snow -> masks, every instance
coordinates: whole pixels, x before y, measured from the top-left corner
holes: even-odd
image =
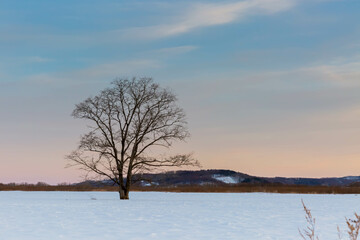
[[[237,177],[225,176],[218,174],[214,174],[212,177],[217,180],[228,184],[234,184],[239,183],[239,178]]]
[[[360,177],[358,176],[347,176],[349,177],[344,177],[344,179],[349,180],[354,180],[352,181],[360,180]]]
[[[130,201],[119,201],[117,193],[111,192],[0,192],[0,239],[11,240],[49,240],[65,239],[90,240],[95,239],[110,240],[126,239],[130,240],[151,239],[162,239],[166,240],[179,239],[183,240],[224,239],[249,240],[286,240],[299,239],[298,229],[306,226],[301,202],[302,198],[316,219],[317,229],[321,240],[337,239],[337,224],[345,231],[344,217],[351,217],[355,211],[360,212],[359,195],[318,195],[247,193],[170,193],[148,192],[132,192]]]
[[[141,186],[151,186],[151,183],[149,182],[142,181],[140,182]]]

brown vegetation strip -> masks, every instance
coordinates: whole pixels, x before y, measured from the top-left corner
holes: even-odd
[[[146,187],[134,186],[131,191],[148,191],[171,192],[196,192],[241,193],[257,192],[278,193],[293,193],[316,194],[360,194],[360,187],[356,186],[347,187],[335,186],[315,186],[293,185],[269,184],[240,184],[236,185],[192,185],[170,186],[165,187],[155,186]],[[118,187],[116,186],[95,187],[90,185],[59,185],[55,186],[42,184],[0,184],[0,191],[113,191],[118,192]]]

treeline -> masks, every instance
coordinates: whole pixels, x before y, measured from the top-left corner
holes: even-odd
[[[18,184],[18,183],[0,184],[0,191],[117,191],[118,188],[114,186],[109,186],[95,187],[90,184],[73,184],[63,183],[56,185],[51,185],[41,182],[40,182],[36,184],[22,183]]]
[[[232,185],[207,185],[203,186],[199,185],[186,185],[162,187],[163,186],[138,187],[134,187],[132,191],[149,191],[172,192],[203,192],[236,193],[249,193],[254,192],[277,193],[285,193],[320,194],[360,194],[360,187],[354,187],[350,186],[346,187],[342,186],[318,186],[296,185],[270,184],[236,184]]]
[[[203,192],[226,193],[246,193],[255,192],[278,193],[292,193],[315,194],[360,194],[360,186],[356,185],[352,186],[317,186],[295,185],[273,184],[233,184],[225,185],[227,184],[220,185],[209,184],[205,185],[188,185],[166,186],[133,186],[131,190],[134,191],[148,191],[171,192]],[[0,184],[0,191],[118,191],[118,186],[96,186],[89,184],[66,184],[66,183],[55,185],[49,185],[45,183],[29,184],[25,183],[19,184],[11,183],[9,184]]]

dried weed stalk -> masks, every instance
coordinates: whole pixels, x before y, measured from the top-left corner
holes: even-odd
[[[305,240],[309,239],[310,240],[319,240],[318,236],[316,236],[315,231],[315,225],[316,221],[315,218],[312,217],[311,210],[308,208],[306,206],[303,201],[304,200],[301,200],[305,213],[305,217],[308,224],[308,226],[304,229],[301,232],[299,229],[300,236]]]
[[[303,201],[304,200],[301,200],[305,213],[305,217],[308,224],[306,228],[301,231],[299,229],[300,236],[301,236],[303,240],[319,240],[318,236],[315,233],[315,222],[316,224],[315,218],[312,217],[311,210],[307,208]],[[348,232],[349,240],[357,240],[359,235],[360,229],[360,216],[356,213],[354,213],[355,217],[356,218],[352,219],[345,218],[348,229],[347,234]],[[342,240],[342,233],[339,227],[337,225],[338,239]]]
[[[348,227],[348,231],[347,231],[350,240],[357,240],[359,234],[360,226],[360,217],[356,212],[355,215],[355,219],[350,219],[344,218],[346,219],[346,223]]]

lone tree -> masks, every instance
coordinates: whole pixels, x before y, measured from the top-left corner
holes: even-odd
[[[135,180],[134,175],[146,171],[150,171],[157,167],[194,166],[199,163],[188,154],[171,156],[157,155],[153,152],[159,152],[158,147],[169,148],[174,141],[183,141],[189,137],[184,110],[177,106],[177,99],[174,93],[167,89],[162,88],[150,78],[132,79],[117,79],[113,81],[111,87],[103,90],[97,96],[88,98],[84,101],[76,105],[72,115],[75,118],[88,120],[91,124],[89,132],[82,136],[77,149],[67,156],[70,161],[70,166],[79,166],[86,174],[86,178],[100,177],[109,179],[115,184],[119,186],[120,199],[129,199],[129,192],[131,185]]]

